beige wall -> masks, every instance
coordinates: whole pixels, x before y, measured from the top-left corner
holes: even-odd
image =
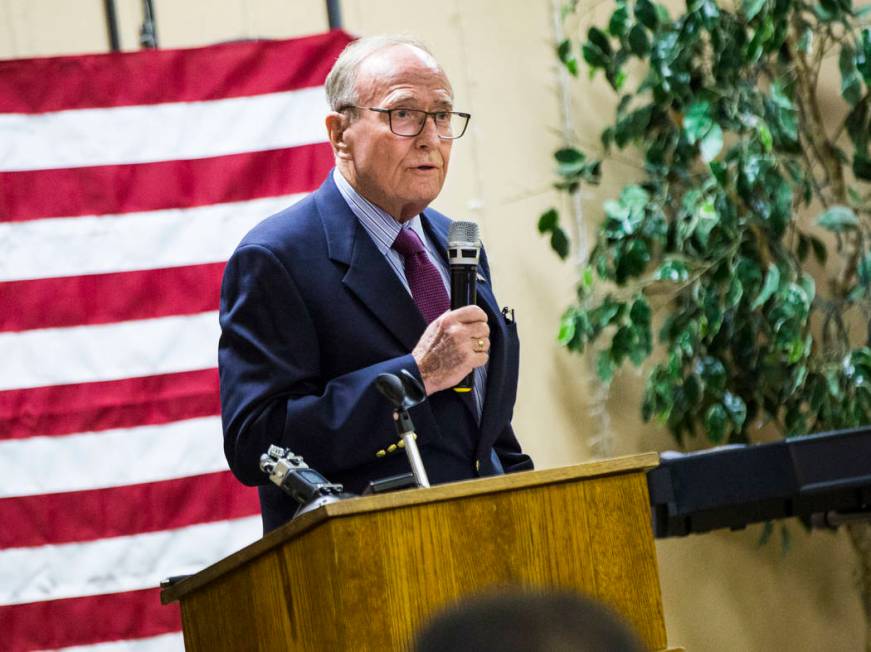
[[[627,369],[607,392],[598,388],[585,358],[568,355],[555,344],[558,317],[573,295],[573,264],[559,262],[534,230],[539,213],[562,200],[551,190],[551,153],[561,141],[562,122],[553,52],[553,20],[551,0],[444,0],[343,0],[342,9],[346,29],[355,34],[402,31],[415,34],[429,43],[454,82],[457,106],[474,114],[469,134],[455,145],[448,185],[435,205],[456,218],[472,217],[480,222],[494,271],[496,289],[502,303],[515,308],[522,340],[521,386],[514,424],[522,441],[542,468],[586,460],[597,450],[625,453],[672,446],[666,434],[639,419],[640,375]],[[758,527],[743,533],[724,532],[658,543],[669,640],[693,650],[860,650],[863,630],[860,606],[851,580],[855,561],[843,535],[807,534],[793,523],[794,550],[782,556],[777,545],[758,548]],[[325,30],[326,16],[323,0],[155,0],[161,47],[183,47],[251,37],[287,37]],[[0,58],[100,51],[108,49],[101,0],[0,0]],[[612,116],[614,98],[599,80],[589,82],[584,75],[572,85],[577,142],[588,146],[597,143],[599,130]],[[582,210],[592,224],[600,215],[599,204],[638,170],[631,154],[622,154],[607,164],[605,184],[585,192]],[[136,49],[141,10],[139,0],[117,0],[123,49]],[[583,21],[602,20],[609,2],[593,4]]]

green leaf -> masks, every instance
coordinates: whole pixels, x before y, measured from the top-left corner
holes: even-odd
[[[855,213],[851,208],[841,205],[836,205],[825,211],[817,220],[818,225],[832,232],[842,232],[854,229],[859,226],[859,222]]]
[[[572,147],[568,147],[555,151],[554,157],[558,163],[557,171],[560,176],[567,177],[577,177],[585,170],[587,163],[586,155],[582,152]]]
[[[721,128],[718,124],[714,124],[708,132],[702,139],[700,145],[700,150],[702,158],[706,163],[712,161],[718,155],[722,148],[723,144],[723,132]]]
[[[692,405],[697,403],[700,399],[702,394],[702,384],[698,376],[693,374],[687,377],[683,384],[683,389],[688,402]]]
[[[559,43],[557,50],[557,54],[559,59],[563,64],[571,75],[577,77],[578,73],[578,61],[572,49],[571,41],[568,38]]]
[[[657,280],[669,281],[677,283],[686,281],[689,277],[689,271],[685,263],[679,260],[671,260],[667,259],[658,267],[654,274],[654,278]]]
[[[568,256],[570,247],[568,238],[565,232],[558,226],[552,230],[551,234],[550,243],[551,247],[561,259],[565,260]]]
[[[650,123],[653,112],[653,106],[648,105],[630,113],[618,120],[615,126],[613,135],[615,144],[621,148],[630,142],[640,138],[644,134]]]
[[[589,29],[587,35],[588,42],[592,44],[604,54],[610,56],[612,53],[610,42],[607,35],[600,29],[594,26]]]
[[[826,386],[830,395],[835,399],[839,401],[843,398],[843,392],[840,385],[840,380],[838,370],[834,368],[830,368],[825,371]]]
[[[797,246],[796,253],[800,262],[805,262],[807,258],[809,251],[809,239],[805,236],[799,233]]]
[[[586,159],[585,154],[573,147],[568,147],[557,150],[554,154],[554,158],[560,163],[565,163],[572,164],[583,163]]]
[[[620,4],[611,17],[609,23],[608,30],[611,35],[618,38],[625,36],[629,20],[628,10],[625,4]]]
[[[551,208],[540,216],[538,223],[538,229],[539,233],[544,234],[549,232],[556,228],[558,223],[558,213],[556,209]]]
[[[591,324],[595,332],[598,332],[620,318],[624,304],[616,301],[609,296],[605,299],[601,305],[590,311],[589,316]]]
[[[655,3],[656,17],[659,25],[664,25],[668,24],[671,20],[668,10],[664,5],[660,3]]]
[[[567,346],[575,336],[576,328],[575,314],[573,310],[568,310],[562,317],[558,334],[558,342],[564,346]]]
[[[596,367],[597,375],[601,381],[607,384],[612,380],[616,367],[608,350],[603,350],[598,352],[596,360]]]
[[[718,161],[711,161],[709,165],[711,172],[721,187],[725,187],[729,184],[728,169],[724,164]]]
[[[593,284],[593,268],[589,265],[584,267],[581,279],[583,287],[587,289],[591,289]]]
[[[639,296],[633,303],[630,312],[630,319],[632,323],[639,327],[650,327],[652,312],[649,304],[643,296]]]
[[[731,419],[734,425],[736,430],[741,430],[746,419],[747,413],[747,408],[745,403],[741,397],[726,390],[723,397],[723,404]]]
[[[820,4],[813,6],[813,12],[821,22],[826,22],[824,23],[832,22],[837,19],[840,12],[837,6],[832,7],[833,4],[827,0],[821,0]]]
[[[844,43],[841,48],[839,59],[839,66],[841,74],[841,87],[840,91],[843,98],[851,105],[855,105],[860,99],[862,95],[862,83],[856,67],[855,55],[855,51],[848,43]]]
[[[710,114],[711,107],[707,101],[699,101],[692,104],[688,107],[684,117],[683,128],[689,142],[693,144],[702,139],[711,129],[714,124],[713,120]]]
[[[582,45],[582,52],[584,59],[593,69],[602,68],[606,69],[610,66],[611,60],[611,56],[589,42]]]
[[[777,290],[780,284],[780,270],[774,263],[770,263],[768,268],[763,287],[751,306],[751,310],[755,310],[762,306]]]
[[[635,329],[627,325],[619,327],[614,335],[611,346],[611,357],[616,365],[621,364],[624,360],[636,346],[637,340]]]
[[[816,295],[815,279],[806,272],[802,272],[800,279],[800,284],[806,295],[808,306],[812,303]]]
[[[725,306],[728,308],[734,308],[739,304],[743,294],[743,287],[740,280],[737,276],[733,275],[730,280],[729,287],[725,299]]]
[[[757,126],[757,133],[761,143],[766,152],[770,152],[773,144],[773,138],[770,129],[764,121],[760,121]]]
[[[617,283],[622,286],[628,278],[636,277],[643,273],[650,259],[650,253],[649,248],[643,239],[633,239],[621,258],[617,263],[616,278]]]
[[[650,194],[639,185],[633,184],[625,187],[620,194],[620,204],[632,211],[643,211],[646,207],[650,200]]]
[[[720,403],[715,403],[708,408],[704,418],[704,423],[708,438],[712,442],[717,444],[721,443],[725,440],[727,432],[727,414],[725,408]]]
[[[824,265],[827,259],[827,249],[825,244],[820,239],[813,236],[809,236],[810,241],[814,256],[819,264]]]
[[[778,107],[785,109],[792,110],[796,109],[790,97],[786,88],[780,80],[778,80],[771,86],[771,98]]]
[[[647,30],[640,24],[636,23],[629,32],[628,41],[631,51],[640,58],[646,56],[650,50],[650,42],[647,34]]]
[[[764,6],[767,0],[741,0],[741,11],[744,15],[747,21],[751,21],[759,12]]]
[[[862,30],[860,38],[859,47],[857,54],[856,63],[857,69],[863,78],[866,84],[871,85],[871,27],[867,27]],[[864,9],[871,10],[871,4]]]
[[[854,158],[852,166],[854,173],[856,177],[867,181],[871,181],[871,157],[865,156],[857,153]]]
[[[658,25],[658,13],[656,8],[651,0],[638,0],[635,5],[634,13],[637,20],[646,27],[651,30],[655,30]]]
[[[807,367],[803,365],[795,366],[795,370],[793,374],[793,379],[788,391],[791,395],[797,392],[802,388],[808,373]]]
[[[702,379],[709,390],[715,394],[720,394],[725,390],[727,379],[727,372],[725,367],[721,361],[717,358],[712,356],[706,356],[696,361],[694,372]]]

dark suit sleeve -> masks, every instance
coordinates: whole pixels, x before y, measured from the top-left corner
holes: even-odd
[[[244,245],[232,256],[226,267],[222,289],[220,319],[222,331],[219,348],[220,383],[225,453],[233,473],[245,484],[264,484],[268,477],[259,470],[259,458],[272,443],[291,449],[327,476],[375,460],[375,452],[395,440],[390,409],[372,384],[381,372],[397,373],[404,368],[419,373],[411,354],[387,360],[325,381],[320,372],[320,339],[299,288],[290,272],[268,248],[258,245]],[[334,342],[334,346],[353,346],[352,342]]]
[[[511,424],[508,424],[499,436],[494,444],[493,448],[505,472],[508,473],[520,471],[532,470],[534,466],[533,462],[530,456],[522,452],[521,447],[513,431]]]

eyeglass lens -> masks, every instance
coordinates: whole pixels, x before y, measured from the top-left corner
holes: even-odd
[[[424,111],[408,109],[399,109],[391,111],[391,127],[394,133],[403,136],[416,136],[424,129],[424,121],[428,119],[428,114]],[[439,112],[432,115],[439,135],[446,138],[454,138],[462,135],[468,118],[451,112]]]

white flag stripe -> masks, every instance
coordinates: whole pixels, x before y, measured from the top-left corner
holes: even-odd
[[[131,639],[81,646],[66,647],[57,649],[56,652],[184,652],[183,634],[179,632],[139,639]]]
[[[192,315],[166,317],[105,324],[0,333],[0,390],[18,389],[89,382],[95,382],[207,369],[217,367],[217,350],[220,331],[217,310]]]
[[[225,261],[245,234],[263,219],[303,198],[305,194],[289,195],[183,209],[173,209],[113,215],[42,219],[29,221],[0,223],[0,282],[164,268]]]
[[[97,489],[175,479],[228,470],[222,447],[220,416],[191,419],[163,424],[50,437],[34,437],[0,441],[0,498]]]
[[[61,111],[38,114],[0,114],[0,171],[16,171],[154,162],[158,161],[201,158],[306,145],[327,141],[324,120],[328,107],[323,86],[286,92],[199,102],[186,102]]]
[[[239,519],[202,524],[181,528],[131,536],[117,537],[81,543],[0,550],[0,605],[6,605],[155,588],[166,577],[196,572],[258,539],[263,534],[260,515]]]

